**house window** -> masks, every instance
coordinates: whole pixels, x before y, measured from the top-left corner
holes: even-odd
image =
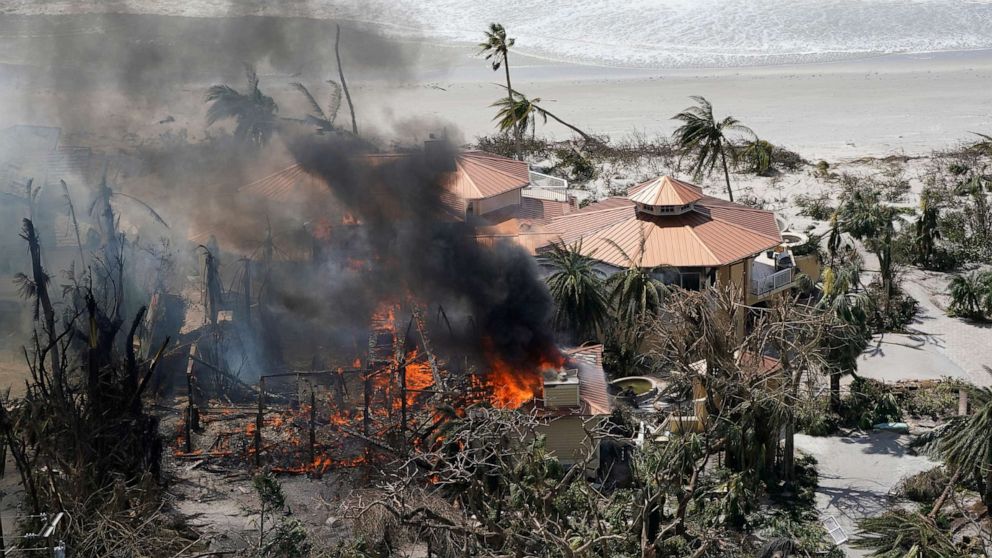
[[[681,273],[681,287],[687,290],[698,291],[701,287],[701,274],[697,272],[693,272],[689,273]]]

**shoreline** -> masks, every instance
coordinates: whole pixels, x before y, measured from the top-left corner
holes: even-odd
[[[717,116],[733,115],[768,141],[792,149],[807,159],[835,161],[895,155],[919,155],[952,147],[969,138],[970,133],[992,130],[992,98],[986,94],[992,81],[992,49],[877,55],[850,60],[713,68],[629,68],[558,61],[510,52],[511,74],[516,88],[562,118],[591,133],[620,138],[632,134],[669,135],[676,126],[670,117],[693,103],[688,97],[701,94],[712,102]],[[401,58],[385,69],[364,68],[345,57],[360,127],[415,141],[427,132],[450,131],[454,138],[467,142],[495,132],[492,103],[504,94],[502,72],[494,72],[471,44],[388,38],[379,43]],[[203,91],[212,83],[241,84],[240,61],[232,58],[197,67],[168,69],[183,76],[183,82],[143,76],[150,90],[124,98],[112,89],[97,98],[106,120],[119,128],[140,123],[153,133],[187,129],[194,138],[204,133]],[[66,101],[53,97],[53,80],[71,76],[95,83],[100,72],[114,71],[87,60],[52,73],[61,59],[49,59],[30,50],[14,48],[0,57],[0,106],[7,106],[2,125],[37,123],[64,126],[69,133],[79,126],[48,107]],[[106,21],[96,16],[0,16],[10,29],[0,35],[0,45],[19,46],[18,34],[86,31],[86,45],[95,40],[94,27],[126,20],[132,30],[119,39],[122,45],[162,44],[169,48],[210,48],[208,37],[187,34],[189,29],[209,29],[228,23],[217,18],[147,15],[114,16]],[[275,98],[288,116],[307,110],[289,84],[300,80],[313,86],[316,95],[326,94],[321,84],[336,71],[333,64],[278,64],[263,57],[258,68],[264,91]],[[153,119],[143,119],[148,106],[141,95],[167,100],[167,108]],[[562,140],[572,134],[563,126],[539,123],[537,134]],[[171,115],[176,123],[154,129],[146,124]],[[357,31],[352,44],[370,44]]]
[[[895,155],[922,155],[967,141],[970,132],[992,128],[992,100],[984,92],[992,82],[992,50],[882,55],[853,60],[709,69],[628,69],[557,62],[511,53],[511,71],[515,88],[531,97],[539,97],[555,114],[587,131],[616,138],[635,133],[668,135],[676,127],[669,118],[692,103],[689,96],[701,95],[713,102],[717,116],[733,115],[768,140],[799,152],[808,159],[844,160]],[[483,59],[473,56],[471,49],[450,45],[424,45],[419,58],[435,59],[435,66],[419,69],[416,76],[399,86],[363,84],[363,93],[384,107],[375,121],[378,126],[389,127],[404,108],[412,106],[462,132],[467,142],[476,136],[494,133],[491,103],[501,95],[502,74],[492,72]],[[570,137],[562,126],[538,124],[538,134],[558,139]]]

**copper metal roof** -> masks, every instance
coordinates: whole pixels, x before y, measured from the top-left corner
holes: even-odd
[[[520,161],[476,151],[468,151],[460,154],[456,160],[456,172],[451,175],[447,187],[460,198],[468,200],[482,199],[492,197],[527,186],[529,182],[529,168],[526,162]]]
[[[586,413],[597,415],[609,414],[612,408],[608,392],[607,381],[602,362],[603,345],[587,345],[582,347],[563,351],[572,363],[576,365],[578,370],[579,390],[580,400]]]
[[[582,253],[616,267],[626,267],[634,263],[643,267],[673,266],[678,267],[706,267],[721,266],[747,258],[781,243],[781,236],[773,212],[748,207],[700,194],[693,211],[678,215],[652,215],[637,211],[635,202],[629,198],[615,197],[591,204],[581,210],[554,219],[543,230],[553,239],[560,239],[569,245],[582,238]],[[659,179],[631,189],[637,197]],[[679,183],[694,191],[691,185]]]
[[[636,192],[629,195],[630,200],[637,203],[654,206],[681,206],[693,203],[703,198],[701,191],[696,186],[676,180],[668,176],[661,177],[636,186]]]
[[[488,198],[527,186],[529,182],[529,168],[528,163],[478,151],[467,151],[459,154],[456,160],[456,172],[452,174],[447,184],[448,191],[463,200],[472,200]],[[317,179],[303,170],[299,164],[294,164],[239,188],[240,192],[255,194],[276,201],[284,202],[299,198],[301,194],[311,194],[315,189],[326,193],[326,187]],[[375,163],[404,156],[403,154],[388,153],[368,155],[369,159]]]

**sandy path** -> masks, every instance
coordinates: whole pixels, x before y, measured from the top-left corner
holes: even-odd
[[[819,485],[816,491],[816,506],[822,517],[833,516],[843,528],[848,537],[852,537],[856,531],[856,521],[861,518],[877,514],[890,505],[889,493],[904,478],[939,465],[927,458],[908,454],[906,450],[910,437],[882,432],[874,432],[867,435],[855,437],[815,437],[804,435],[796,435],[796,448],[818,459]],[[867,556],[865,552],[854,549],[845,544],[842,548],[848,556]]]
[[[937,295],[944,290],[943,286],[935,292],[933,275],[916,269],[907,273],[903,283],[904,290],[919,302],[919,313],[915,322],[910,328],[916,337],[939,350],[966,372],[969,380],[976,385],[987,387],[992,386],[992,324],[979,324],[948,316]],[[945,275],[942,281],[947,281]]]

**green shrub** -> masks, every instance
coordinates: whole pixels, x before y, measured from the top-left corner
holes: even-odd
[[[804,194],[799,194],[794,199],[795,205],[800,209],[799,214],[821,221],[829,220],[835,211],[835,208],[830,204],[831,200],[826,194],[822,194],[815,196]]]
[[[899,398],[899,406],[909,415],[915,417],[929,417],[935,421],[955,415],[958,407],[958,386],[957,382],[944,381],[931,388],[907,390]]]
[[[584,182],[590,180],[596,176],[597,169],[590,159],[586,157],[576,149],[569,147],[557,147],[552,151],[558,162],[554,169],[559,172],[564,172],[568,177],[570,181],[575,181]]]
[[[773,146],[771,157],[773,165],[789,171],[796,171],[808,162],[797,153],[780,146]]]
[[[736,202],[743,205],[757,209],[765,209],[765,203],[763,199],[757,197],[752,194],[744,194],[737,197]]]
[[[507,133],[499,133],[491,135],[476,137],[475,147],[480,150],[497,155],[512,158],[516,158],[516,144],[512,136]],[[552,144],[541,138],[533,138],[525,136],[521,138],[521,154],[526,158],[546,158],[551,152]]]
[[[855,427],[865,430],[870,430],[875,424],[899,421],[902,414],[897,400],[888,387],[877,381],[860,377],[855,377],[850,388],[851,394],[841,402],[841,416],[844,423],[849,427]]]
[[[949,482],[949,475],[943,467],[937,467],[906,478],[899,483],[896,488],[896,493],[910,500],[930,507],[940,495]]]

